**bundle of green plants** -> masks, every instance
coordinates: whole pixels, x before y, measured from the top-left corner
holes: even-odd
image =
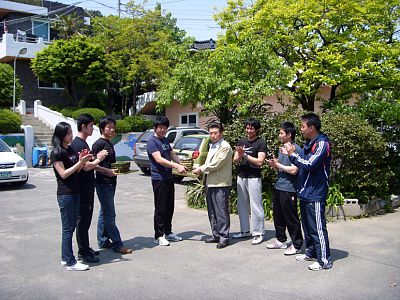
[[[20,115],[14,112],[9,109],[0,109],[0,133],[4,134],[13,133],[17,133],[21,132],[21,128],[22,120]]]
[[[139,115],[137,116],[128,116],[123,119],[126,122],[130,124],[130,131],[135,132],[141,132],[153,127],[153,122],[144,118],[144,117]]]
[[[129,123],[124,120],[116,120],[116,132],[119,133],[124,133],[131,132],[131,127]]]

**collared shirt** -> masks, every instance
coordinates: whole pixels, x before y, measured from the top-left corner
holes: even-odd
[[[218,142],[211,144],[210,143],[209,153],[208,155],[210,159],[209,158],[209,162],[213,156],[214,156],[221,144],[223,140],[224,139],[220,139]]]

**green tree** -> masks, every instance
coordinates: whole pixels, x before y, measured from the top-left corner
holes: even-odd
[[[60,39],[68,39],[74,36],[78,35],[85,35],[88,31],[88,26],[84,25],[84,20],[75,13],[67,15],[56,15],[56,19],[52,23],[52,28],[56,30],[57,34]]]
[[[93,43],[83,36],[76,36],[67,40],[57,40],[47,47],[40,51],[32,61],[31,66],[36,76],[42,80],[49,82],[58,82],[64,85],[65,91],[68,98],[68,106],[73,105],[78,105],[79,97],[78,91],[79,87],[85,87],[88,91],[92,90],[101,89],[105,84],[107,78],[104,69],[104,49],[99,45]]]
[[[268,42],[261,39],[249,38],[238,44],[220,45],[213,51],[209,50],[201,51],[186,59],[176,66],[171,77],[165,80],[157,98],[158,106],[168,106],[175,99],[182,105],[192,104],[194,106],[201,104],[207,112],[214,114],[222,123],[227,124],[237,115],[247,115],[264,104],[264,96],[273,95],[278,87],[287,82],[289,73],[287,68],[282,65],[282,60],[269,51]]]
[[[103,18],[93,18],[93,39],[104,47],[106,54],[106,67],[109,77],[107,89],[109,97],[115,110],[125,116],[130,106],[136,107],[136,101],[138,96],[146,92],[155,90],[158,86],[162,77],[169,75],[178,55],[187,43],[184,39],[184,32],[176,28],[176,20],[172,18],[170,14],[163,15],[159,4],[154,10],[141,10],[142,14],[134,14],[134,18],[118,18],[114,16]],[[135,6],[135,12],[139,8]]]
[[[357,0],[353,1],[327,0],[322,1],[314,0],[303,1],[293,0],[278,0],[274,1],[258,0],[253,5],[246,7],[243,0],[233,1],[228,2],[228,7],[217,16],[217,20],[226,31],[224,42],[231,44],[238,44],[249,35],[255,35],[262,39],[266,39],[275,53],[284,60],[285,65],[291,68],[294,76],[288,85],[282,87],[292,93],[295,99],[302,105],[303,109],[313,111],[315,101],[319,100],[319,91],[321,87],[326,85],[331,87],[329,102],[335,102],[341,99],[347,99],[353,94],[381,88],[386,89],[398,89],[398,84],[400,80],[399,61],[400,50],[398,36],[400,9],[398,0]]]
[[[0,63],[0,108],[10,108],[13,104],[13,83],[14,85],[13,76],[14,76],[13,69],[10,65],[4,63]],[[16,99],[20,99],[22,88],[18,78],[16,78]]]

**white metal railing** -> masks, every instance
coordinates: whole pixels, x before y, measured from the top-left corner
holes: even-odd
[[[41,105],[42,103],[39,99],[34,102],[34,116],[37,117],[44,122],[53,129],[60,122],[65,122],[70,124],[73,132],[73,136],[76,136],[78,132],[77,127],[77,122],[73,118],[65,117],[60,113],[52,110],[46,107]],[[101,135],[99,128],[95,125],[92,135],[88,137],[86,141],[91,148],[93,144]]]

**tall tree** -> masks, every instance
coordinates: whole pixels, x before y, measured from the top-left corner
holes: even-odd
[[[107,88],[109,97],[117,111],[125,116],[132,105],[135,110],[137,97],[146,92],[155,90],[158,86],[161,78],[170,74],[176,58],[185,44],[184,33],[176,27],[176,20],[169,14],[164,15],[159,4],[154,10],[141,10],[142,14],[137,14],[138,6],[134,7],[136,13],[130,18],[118,18],[114,16],[103,18],[97,18],[93,19],[94,32],[93,39],[104,47],[106,54],[106,65],[110,80]]]
[[[13,68],[9,65],[5,63],[0,63],[0,108],[10,108],[13,104],[13,89],[14,85],[13,76],[14,75]],[[22,88],[18,78],[16,78],[16,99],[20,99]]]
[[[248,115],[264,104],[264,96],[275,94],[277,88],[288,80],[288,70],[282,65],[282,61],[270,51],[267,43],[257,37],[244,40],[240,45],[220,45],[214,50],[201,51],[184,60],[174,69],[173,76],[165,80],[157,98],[157,103],[162,106],[170,105],[175,98],[181,105],[191,104],[196,107],[200,103],[206,111],[213,114],[223,123],[229,123],[237,114]]]
[[[36,76],[41,80],[49,82],[57,82],[63,84],[67,96],[69,100],[67,105],[77,105],[79,100],[78,88],[80,85],[84,87],[88,90],[94,90],[103,88],[107,77],[104,71],[104,51],[102,47],[91,42],[85,37],[79,35],[68,40],[57,40],[36,54],[36,58],[33,59],[31,66]]]
[[[400,78],[399,65],[400,48],[399,43],[399,26],[400,6],[398,0],[357,0],[353,1],[327,0],[322,1],[316,0],[261,0],[255,1],[254,5],[246,6],[242,0],[230,0],[226,9],[217,16],[219,23],[226,31],[225,42],[229,44],[238,44],[249,35],[257,35],[262,39],[266,39],[270,44],[274,52],[280,57],[284,59],[285,65],[291,68],[294,77],[285,89],[291,92],[304,109],[313,111],[315,101],[319,99],[319,92],[321,87],[326,85],[332,87],[328,101],[335,102],[341,99],[348,99],[352,93],[359,93],[367,90],[384,89],[396,89]]]

